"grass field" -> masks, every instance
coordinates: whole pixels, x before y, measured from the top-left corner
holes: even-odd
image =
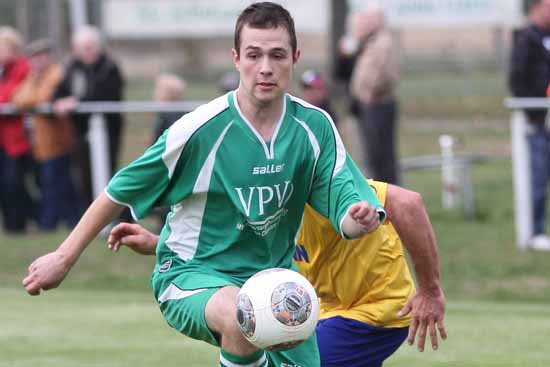
[[[215,366],[218,358],[217,350],[203,343],[199,343],[178,334],[165,324],[151,296],[143,292],[60,290],[32,299],[20,290],[1,288],[2,300],[0,319],[0,367],[75,367],[125,366],[140,367],[161,365],[167,367],[192,367]],[[450,338],[441,344],[440,350],[420,353],[414,348],[405,345],[386,363],[388,367],[404,366],[413,367],[438,366],[459,367],[497,367],[549,366],[550,358],[544,347],[550,337],[550,309],[543,305],[532,305],[524,303],[502,304],[491,302],[456,302],[450,299],[446,322]]]
[[[545,351],[550,332],[550,253],[526,251],[520,253],[515,249],[513,219],[514,215],[507,111],[499,110],[498,101],[504,94],[502,78],[494,75],[479,75],[470,80],[455,80],[449,75],[438,78],[411,78],[404,83],[402,94],[407,97],[399,128],[399,150],[402,157],[439,153],[438,136],[443,133],[451,134],[460,140],[459,150],[487,155],[488,160],[473,170],[477,212],[475,219],[465,219],[460,210],[448,212],[441,209],[440,171],[418,171],[406,175],[404,184],[423,195],[438,238],[443,284],[448,300],[447,326],[449,337],[438,352],[421,353],[404,345],[386,366],[432,366],[550,366],[550,358]],[[148,282],[154,258],[134,255],[125,250],[116,255],[108,252],[104,239],[96,239],[59,289],[36,298],[26,297],[20,284],[28,265],[34,258],[54,249],[68,233],[64,228],[47,235],[33,230],[25,236],[10,236],[0,233],[0,367],[31,366],[49,367],[82,366],[211,366],[217,363],[217,351],[178,335],[165,324],[150,293]],[[150,141],[153,115],[129,115],[132,128],[127,130],[123,159],[126,163],[139,155]],[[148,99],[145,84],[135,83],[134,99]],[[214,88],[202,85],[190,98],[207,98]],[[414,101],[423,101],[426,114],[418,118]],[[453,102],[446,113],[438,110],[438,102],[445,104]],[[487,116],[483,112],[483,103],[489,106]],[[147,226],[154,226],[152,221],[144,221]],[[464,91],[472,90],[471,99]]]

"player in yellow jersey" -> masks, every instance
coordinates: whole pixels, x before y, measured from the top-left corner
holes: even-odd
[[[388,220],[376,231],[360,240],[349,241],[341,238],[327,220],[307,205],[305,211],[294,259],[302,274],[311,281],[320,298],[321,308],[320,320],[316,329],[321,358],[321,366],[379,366],[407,339],[412,345],[418,331],[418,349],[423,350],[428,329],[434,350],[438,348],[437,327],[442,338],[447,338],[443,323],[445,299],[439,283],[439,268],[435,237],[420,196],[416,193],[396,186],[374,181],[369,182],[388,213]],[[415,268],[420,287],[416,290],[404,256],[402,245],[398,232],[404,240]]]

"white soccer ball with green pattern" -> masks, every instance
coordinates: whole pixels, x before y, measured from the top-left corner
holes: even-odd
[[[259,272],[246,281],[238,294],[237,301],[237,320],[246,338],[254,345],[259,348],[275,351],[285,350],[293,348],[308,338],[314,330],[319,317],[319,305],[317,296],[313,287],[306,278],[294,271],[286,269],[274,268]]]

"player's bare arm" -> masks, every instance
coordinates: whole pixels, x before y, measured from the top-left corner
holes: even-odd
[[[372,232],[377,229],[380,224],[379,216],[375,208],[365,201],[364,201],[353,204],[350,208],[348,213],[342,223],[342,231],[350,238],[357,238],[367,233]]]
[[[400,312],[400,317],[412,312],[412,322],[410,326],[407,342],[412,346],[415,342],[415,338],[418,337],[417,344],[419,351],[424,350],[427,333],[429,333],[433,350],[439,348],[437,330],[443,340],[447,337],[444,325],[444,317],[446,300],[440,284],[440,272],[439,259],[435,235],[420,194],[392,185],[388,185],[388,193],[385,207],[389,218],[410,255],[414,268],[418,285],[417,293],[411,298]]]
[[[82,253],[99,232],[103,228],[115,218],[122,211],[123,207],[110,200],[104,192],[92,203],[78,224],[66,239],[56,250],[37,259],[28,267],[28,274],[24,279],[22,283],[26,290],[31,295],[39,295],[41,290],[47,290],[58,287]]]

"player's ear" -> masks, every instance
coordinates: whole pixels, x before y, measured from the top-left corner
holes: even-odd
[[[233,48],[232,51],[233,62],[237,70],[239,70],[240,61],[240,57],[238,52],[237,50]]]
[[[293,63],[295,67],[301,55],[301,50],[299,49],[297,49],[293,56]]]

